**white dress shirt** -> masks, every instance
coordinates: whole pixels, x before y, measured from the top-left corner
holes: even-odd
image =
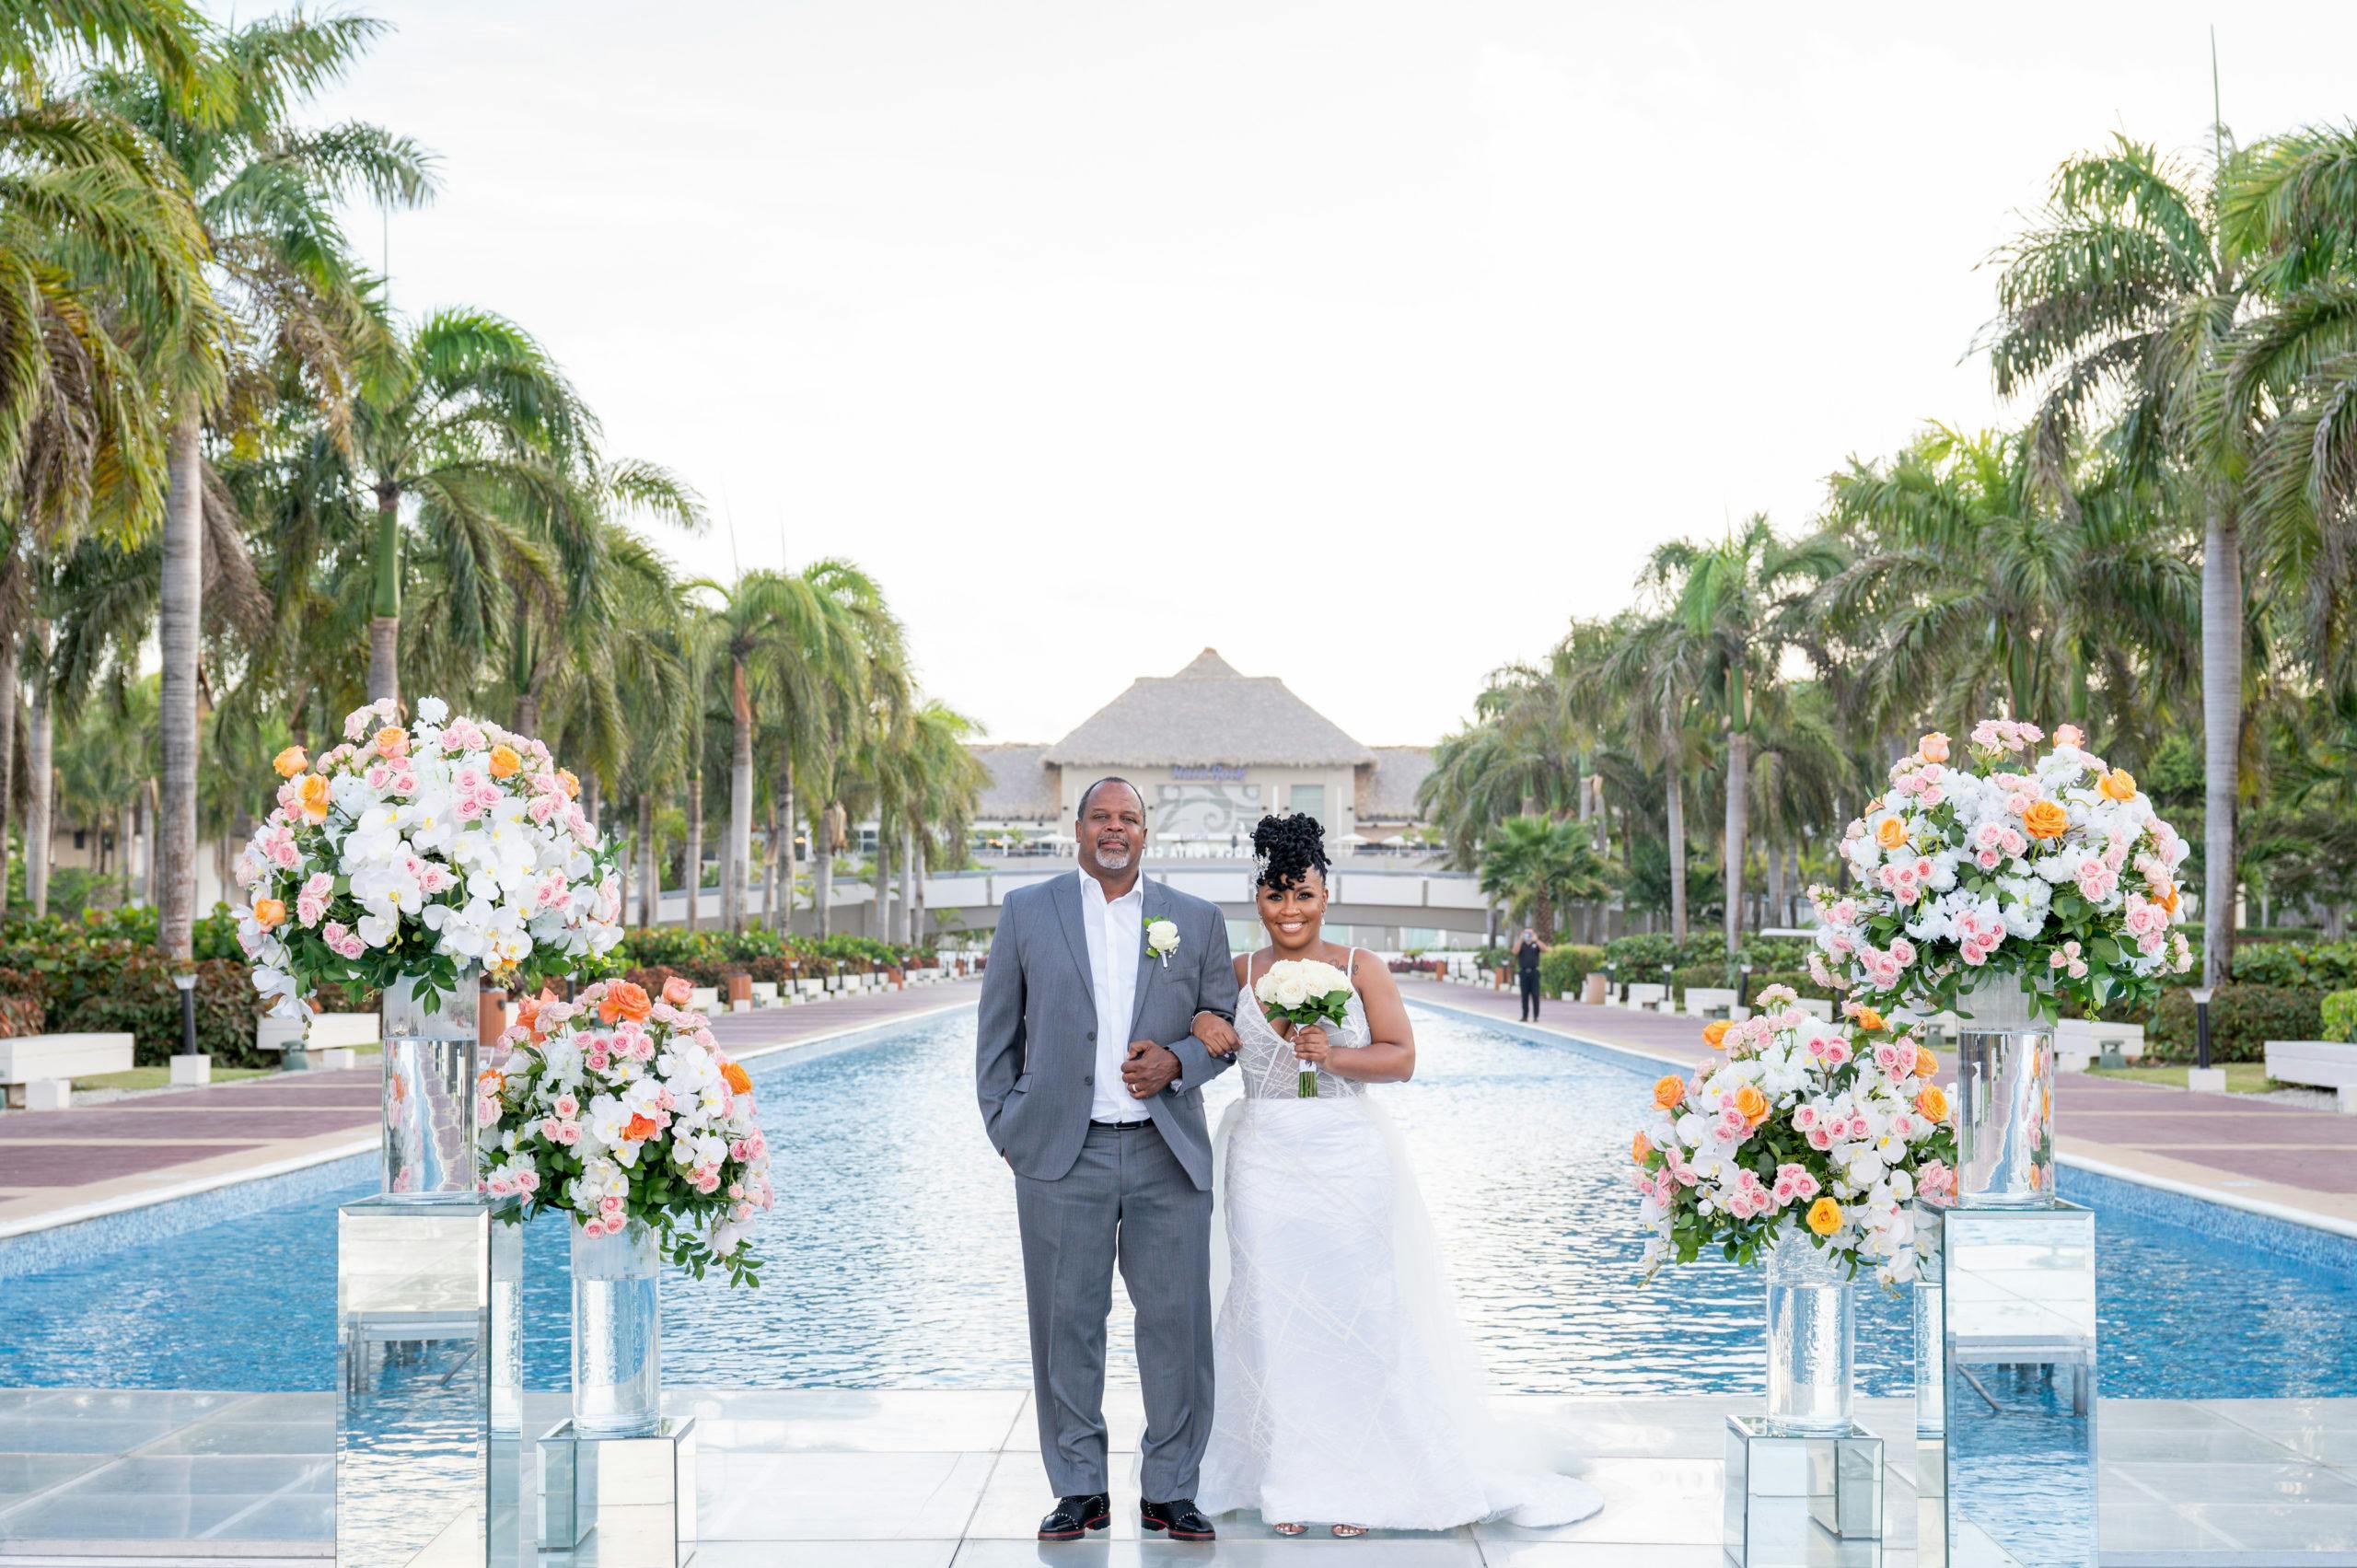
[[[1126,1057],[1144,945],[1143,876],[1120,898],[1108,900],[1100,883],[1085,871],[1075,871],[1080,882],[1083,923],[1087,946],[1097,1019],[1092,1121],[1144,1121],[1150,1115],[1144,1103],[1129,1092],[1120,1072]]]

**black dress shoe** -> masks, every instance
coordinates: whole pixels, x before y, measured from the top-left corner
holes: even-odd
[[[1080,1540],[1088,1531],[1105,1529],[1109,1523],[1109,1493],[1099,1493],[1062,1496],[1040,1523],[1037,1539],[1045,1541]]]
[[[1215,1539],[1215,1532],[1211,1522],[1197,1507],[1191,1499],[1183,1498],[1165,1503],[1140,1501],[1141,1525],[1148,1532],[1167,1531],[1171,1539],[1181,1541],[1210,1541]]]

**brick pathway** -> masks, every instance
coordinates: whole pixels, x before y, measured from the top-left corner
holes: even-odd
[[[117,1101],[75,1110],[0,1113],[0,1236],[150,1202],[261,1173],[363,1153],[377,1147],[381,1072],[374,1059],[354,1071],[301,1073]],[[979,982],[965,981],[728,1016],[715,1020],[714,1033],[731,1053],[751,1053],[974,1001]]]
[[[2057,1076],[2056,1128],[2060,1152],[2131,1172],[2186,1183],[2222,1197],[2269,1202],[2347,1225],[2357,1224],[2357,1119],[2246,1097],[2205,1094],[2082,1074]],[[1540,1028],[1644,1053],[1689,1068],[1714,1054],[1699,1039],[1700,1020],[1620,1008],[1550,1002],[1542,1006]],[[1422,980],[1409,986],[1408,996],[1514,1021],[1520,1010],[1516,993]]]

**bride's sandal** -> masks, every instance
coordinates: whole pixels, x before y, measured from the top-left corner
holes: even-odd
[[[1367,1527],[1338,1523],[1330,1526],[1330,1534],[1337,1539],[1354,1539],[1364,1536],[1369,1533]]]
[[[1279,1522],[1271,1524],[1270,1527],[1278,1535],[1290,1538],[1300,1536],[1305,1533],[1306,1527],[1303,1524],[1292,1522]]]

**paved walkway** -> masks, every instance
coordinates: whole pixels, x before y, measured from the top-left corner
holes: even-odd
[[[0,1113],[0,1237],[113,1213],[230,1183],[375,1150],[382,1071],[374,1060],[353,1071],[293,1073],[65,1110]],[[731,1054],[752,1055],[970,1002],[980,986],[969,981],[726,1016],[714,1021],[714,1034]]]
[[[2190,1188],[2227,1202],[2272,1205],[2357,1234],[2357,1119],[2246,1097],[2205,1094],[2084,1074],[2059,1074],[2055,1115],[2058,1152],[2066,1158]],[[1656,1058],[1688,1070],[1715,1054],[1700,1040],[1701,1021],[1624,1008],[1550,1002],[1543,1005],[1540,1028]],[[1426,981],[1407,987],[1409,997],[1512,1021],[1518,1017],[1518,997],[1512,992]]]

